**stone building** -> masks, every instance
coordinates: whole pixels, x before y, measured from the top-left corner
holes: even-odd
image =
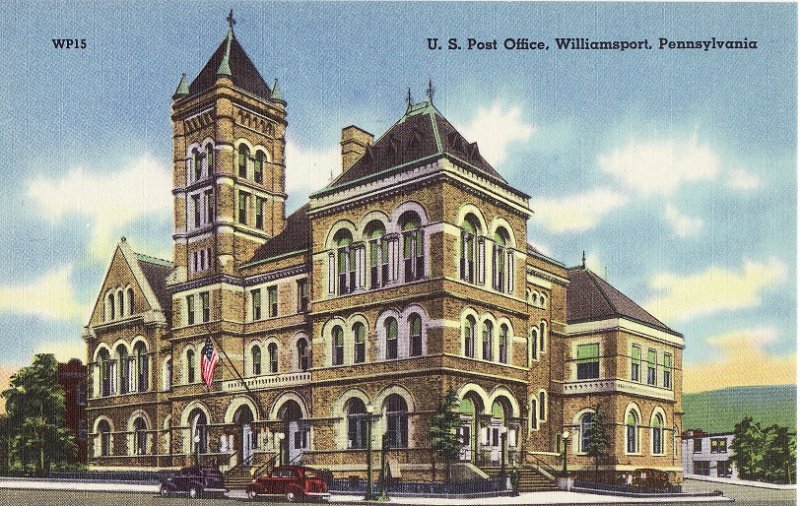
[[[342,129],[342,173],[298,209],[286,216],[286,105],[277,82],[268,86],[235,37],[231,26],[223,42],[191,84],[183,76],[173,97],[174,256],[171,263],[134,252],[125,238],[118,244],[84,335],[89,360],[90,465],[99,468],[173,468],[200,458],[232,473],[275,460],[325,467],[342,476],[366,473],[367,424],[372,423],[374,448],[388,432],[391,460],[403,479],[428,479],[434,455],[426,435],[431,416],[450,389],[459,394],[463,444],[460,458],[468,469],[498,465],[501,459],[546,469],[560,467],[566,430],[569,470],[594,468],[585,451],[589,417],[598,406],[607,419],[612,453],[603,465],[622,474],[641,468],[660,469],[680,478],[681,374],[683,338],[584,266],[569,269],[528,245],[529,195],[511,186],[482,156],[477,145],[466,140],[433,104],[432,93],[421,104],[409,101],[396,123],[378,138],[354,125]],[[211,389],[202,384],[199,358],[208,338],[221,356]]]

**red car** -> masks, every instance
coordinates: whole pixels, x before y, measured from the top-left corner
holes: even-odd
[[[280,466],[274,468],[269,475],[265,475],[254,479],[246,489],[247,494],[250,499],[256,499],[259,495],[276,496],[283,496],[287,501],[306,500],[329,500],[330,496],[326,482],[321,479],[317,470],[311,468],[299,466]]]

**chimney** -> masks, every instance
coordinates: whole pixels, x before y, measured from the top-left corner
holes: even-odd
[[[372,145],[374,136],[370,133],[353,125],[342,129],[341,151],[342,157],[342,173],[350,168],[365,154],[367,147]]]

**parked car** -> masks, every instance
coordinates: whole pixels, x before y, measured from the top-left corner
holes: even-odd
[[[250,499],[256,499],[259,495],[280,496],[289,501],[306,500],[329,500],[330,496],[326,482],[322,478],[317,470],[311,468],[299,466],[280,466],[272,469],[269,474],[254,479],[246,489],[247,494]]]
[[[198,498],[204,496],[222,496],[227,490],[224,485],[224,478],[219,469],[211,467],[206,467],[192,466],[194,467],[185,467],[161,484],[159,492],[161,496],[168,496],[178,494],[186,494],[191,498]]]

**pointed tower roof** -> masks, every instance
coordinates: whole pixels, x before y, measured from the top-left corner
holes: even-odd
[[[271,98],[273,101],[285,103],[277,79],[275,79],[272,90]]]
[[[218,75],[229,75],[235,87],[265,100],[271,100],[272,92],[236,38],[233,29],[234,20],[229,15],[229,27],[225,38],[208,61],[189,87],[189,95],[194,95],[210,89],[215,85]]]
[[[428,96],[425,101],[413,105],[409,92],[406,97],[406,110],[403,116],[369,148],[363,156],[322,191],[345,185],[352,182],[404,167],[415,168],[421,163],[445,156],[462,165],[511,189],[501,175],[483,158],[476,143],[467,141],[433,104],[433,88],[429,85]]]
[[[175,92],[172,98],[177,98],[185,96],[189,94],[189,88],[188,84],[186,80],[186,75],[187,74],[183,73],[180,80]]]

